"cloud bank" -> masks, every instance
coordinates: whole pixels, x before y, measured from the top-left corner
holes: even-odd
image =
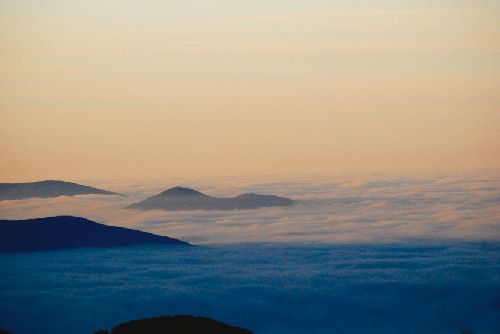
[[[410,334],[427,333],[457,334],[469,329],[476,333],[495,334],[500,325],[498,316],[500,284],[498,273],[500,255],[498,243],[452,243],[428,246],[254,244],[183,248],[152,246],[108,249],[87,249],[31,254],[0,255],[0,326],[19,334],[43,334],[62,333],[89,334],[100,328],[108,328],[128,320],[168,314],[190,314],[207,316],[252,330],[256,334],[406,333]]]
[[[291,180],[273,181],[248,178],[218,179],[189,179],[105,181],[90,181],[90,184],[126,194],[127,197],[84,196],[0,202],[0,219],[17,219],[66,214],[86,217],[102,223],[139,229],[180,239],[199,244],[209,244],[251,242],[313,242],[334,243],[373,242],[386,243],[413,240],[440,240],[444,239],[475,240],[500,240],[500,177],[496,176],[460,175],[462,176],[337,179],[324,177],[295,178]],[[175,185],[186,185],[216,196],[233,196],[240,193],[251,192],[289,197],[297,201],[297,205],[286,208],[265,208],[256,210],[171,212],[159,211],[142,212],[123,208],[130,204]]]

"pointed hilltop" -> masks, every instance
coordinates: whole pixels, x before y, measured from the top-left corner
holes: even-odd
[[[127,208],[143,210],[157,210],[178,211],[201,210],[226,210],[255,209],[264,207],[289,206],[293,204],[292,200],[287,198],[274,195],[242,194],[235,197],[213,197],[193,189],[179,186],[167,190],[146,199],[140,202],[129,205]]]

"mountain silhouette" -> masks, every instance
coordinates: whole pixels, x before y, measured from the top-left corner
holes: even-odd
[[[158,209],[170,211],[191,210],[227,210],[250,209],[255,209],[263,207],[286,206],[292,205],[293,201],[290,199],[273,195],[261,195],[250,193],[228,198],[220,198],[209,196],[193,189],[181,187],[174,187],[154,196],[148,198],[140,202],[129,205],[127,208],[146,210],[153,210]]]
[[[95,334],[147,334],[182,333],[205,334],[253,334],[249,330],[231,326],[209,318],[186,316],[165,316],[163,317],[152,318],[132,321],[121,324],[113,328],[110,332],[106,330],[101,330],[94,333]]]
[[[18,200],[32,198],[49,198],[61,196],[70,196],[90,194],[109,195],[121,195],[116,193],[92,187],[69,182],[54,180],[47,180],[43,181],[28,183],[0,183],[0,200]]]
[[[131,229],[120,227],[116,227],[100,224],[84,218],[68,216],[58,216],[54,217],[40,218],[24,220],[0,220],[0,252],[25,252],[40,251],[88,247],[103,247],[126,246],[154,243],[173,245],[190,245],[187,243],[176,239]]]

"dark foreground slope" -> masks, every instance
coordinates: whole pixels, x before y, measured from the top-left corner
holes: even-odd
[[[226,210],[249,209],[255,209],[263,207],[286,206],[292,205],[293,201],[290,199],[273,195],[243,194],[235,197],[223,198],[212,197],[200,192],[189,188],[176,187],[167,190],[157,195],[148,198],[140,202],[131,205],[126,208],[130,208],[144,210],[153,210],[158,209],[171,211],[190,210]]]
[[[92,187],[69,182],[61,181],[47,180],[45,181],[26,183],[0,183],[0,200],[18,200],[32,198],[49,198],[61,196],[70,196],[91,194],[106,195],[119,195],[119,194],[112,192]]]
[[[208,334],[252,334],[250,331],[236,327],[231,326],[209,318],[186,316],[164,316],[166,317],[161,317],[132,321],[117,326],[112,329],[111,334],[161,334],[170,333],[174,334],[179,333]],[[94,334],[106,334],[110,332],[105,330],[101,330]]]
[[[135,230],[119,227],[108,226],[91,221],[83,218],[68,216],[60,216],[58,217],[53,217],[24,220],[0,220],[0,252],[22,252],[39,251],[88,247],[102,247],[125,246],[153,243],[176,245],[189,245],[188,243],[175,239]]]

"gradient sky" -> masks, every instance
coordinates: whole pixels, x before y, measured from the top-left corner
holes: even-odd
[[[494,170],[500,166],[500,6],[497,1],[355,1],[297,0],[239,1],[152,1],[0,0],[0,181],[26,181],[49,178],[62,179],[324,173],[397,173]]]

